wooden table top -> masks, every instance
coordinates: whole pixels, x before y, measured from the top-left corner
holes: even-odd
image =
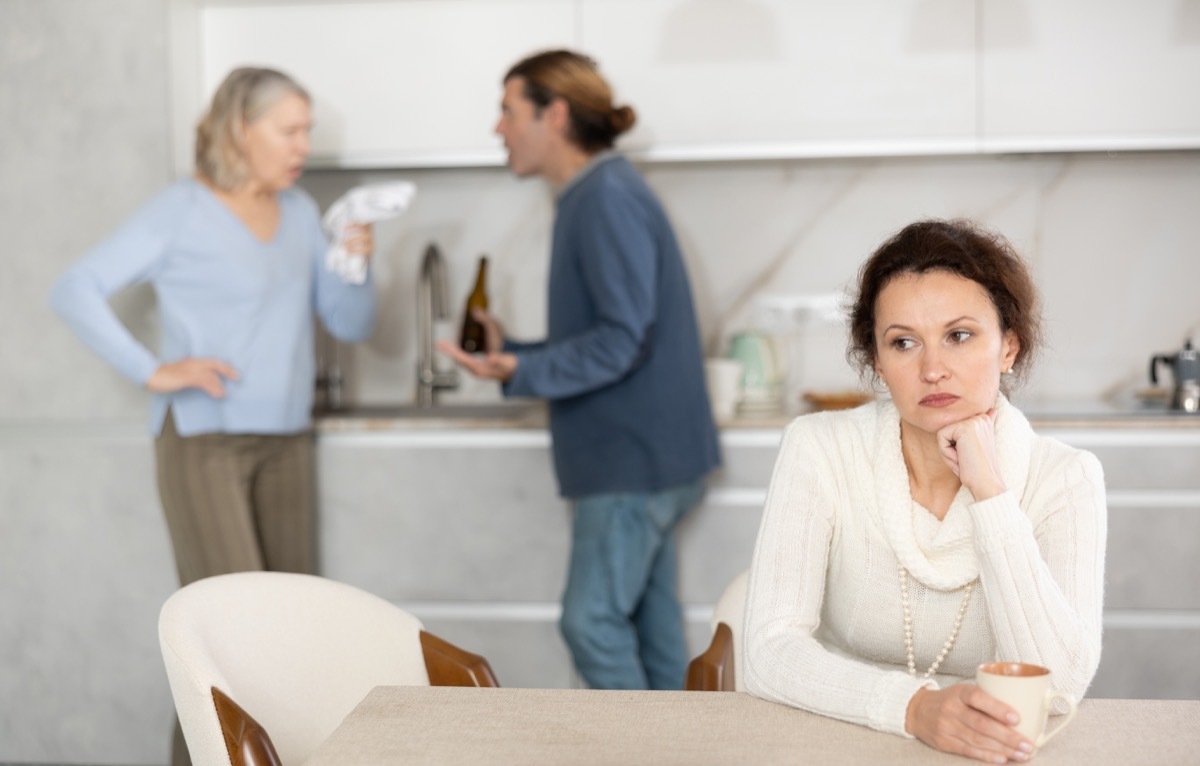
[[[625,691],[497,688],[376,687],[307,762],[307,766],[373,766],[379,764],[544,764],[558,766],[609,764],[863,764],[926,765],[971,763],[965,759],[936,752],[920,742],[778,705],[742,693]],[[1051,741],[1030,761],[1040,766],[1170,764],[1200,763],[1200,701],[1126,700],[1085,700],[1071,725]]]

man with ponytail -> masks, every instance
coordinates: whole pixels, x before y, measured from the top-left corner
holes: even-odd
[[[681,689],[687,660],[676,584],[675,526],[703,495],[703,477],[719,463],[719,446],[704,383],[703,357],[687,273],[673,229],[659,201],[628,160],[612,150],[616,137],[633,127],[636,113],[628,106],[614,106],[611,88],[588,57],[559,49],[537,54],[516,63],[505,76],[500,118],[495,129],[507,148],[509,168],[519,177],[542,177],[557,193],[550,268],[547,338],[532,343],[506,339],[498,323],[483,310],[475,313],[488,330],[487,353],[470,355],[445,342],[438,346],[472,374],[501,381],[505,395],[548,399],[555,468],[561,494],[574,504],[571,558],[560,626],[579,672],[591,687],[617,689]]]

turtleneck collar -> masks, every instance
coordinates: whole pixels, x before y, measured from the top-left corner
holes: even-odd
[[[872,510],[898,559],[914,579],[935,590],[954,590],[975,579],[980,571],[973,541],[973,522],[968,508],[975,502],[968,489],[961,487],[944,518],[940,521],[913,500],[901,445],[899,412],[890,399],[881,399],[872,409],[875,414],[876,449],[874,471],[877,500]],[[997,457],[1001,476],[1009,492],[1019,499],[1023,495],[1028,476],[1033,430],[1021,412],[1000,395],[997,400],[995,429]]]

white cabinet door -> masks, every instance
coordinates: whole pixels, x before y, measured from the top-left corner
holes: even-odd
[[[223,77],[235,66],[250,64],[278,67],[297,78],[313,95],[315,118],[313,164],[349,167],[499,164],[504,160],[499,141],[493,135],[505,70],[521,57],[541,48],[571,46],[574,42],[574,7],[563,0],[392,0],[368,2],[241,2],[200,8],[201,100],[208,100]]]
[[[969,0],[849,0],[833,3],[786,0],[580,0],[581,47],[596,58],[620,99],[639,111],[639,123],[621,145],[641,150],[651,158],[703,159],[709,156],[816,156],[975,150],[975,7]]]
[[[1017,150],[1179,148],[1200,148],[1200,4],[1178,0],[1094,0],[983,0],[982,118],[984,149],[992,151]]]

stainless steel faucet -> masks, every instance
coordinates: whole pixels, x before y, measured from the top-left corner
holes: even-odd
[[[324,329],[319,323],[315,323],[316,374],[315,378],[314,409],[322,411],[334,411],[342,408],[343,377],[339,362],[340,352],[340,343]]]
[[[444,258],[434,242],[427,247],[422,261],[418,291],[418,330],[420,345],[418,367],[418,383],[417,406],[422,407],[432,407],[436,402],[436,391],[458,388],[459,383],[457,368],[442,371],[437,368],[434,351],[434,320],[449,318]]]

